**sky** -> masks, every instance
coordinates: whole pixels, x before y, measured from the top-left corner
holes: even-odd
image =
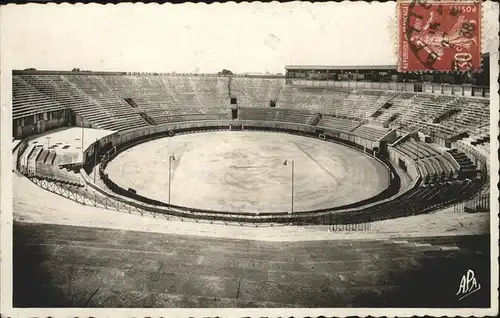
[[[55,70],[87,69],[98,71],[213,73],[226,69],[236,72],[283,73],[285,65],[393,65],[397,63],[396,51],[397,37],[396,2],[377,3],[355,2],[312,3],[306,2],[274,3],[177,4],[158,5],[154,4],[87,5],[49,4],[9,5],[1,8],[0,14],[2,50],[2,63],[7,63],[13,69],[35,68]],[[498,12],[498,6],[488,2],[485,12],[484,20],[491,35]]]

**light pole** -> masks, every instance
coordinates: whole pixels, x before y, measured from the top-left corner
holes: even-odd
[[[169,155],[169,169],[168,192],[168,203],[170,206],[171,198],[171,179],[172,161],[176,161],[175,155],[171,154],[173,155]]]
[[[291,185],[291,210],[290,214],[293,213],[294,209],[294,160],[285,160],[283,164],[286,166],[290,163],[291,163],[291,172],[292,176]]]

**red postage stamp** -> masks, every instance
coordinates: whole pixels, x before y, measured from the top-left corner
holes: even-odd
[[[468,72],[481,70],[481,3],[477,1],[452,1],[411,0],[398,2],[399,30],[398,71],[403,72],[448,71]]]

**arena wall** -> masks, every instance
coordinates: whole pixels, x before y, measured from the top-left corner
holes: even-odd
[[[229,130],[254,130],[281,131],[291,133],[298,133],[317,137],[321,132],[330,137],[336,138],[358,145],[360,150],[364,148],[373,153],[373,149],[380,147],[380,142],[367,139],[357,136],[354,134],[325,128],[319,129],[315,126],[303,124],[284,122],[271,122],[246,120],[242,121],[220,120],[218,121],[198,121],[170,123],[148,127],[142,127],[130,130],[116,132],[115,134],[105,137],[106,141],[100,140],[101,147],[107,142],[111,142],[111,146],[115,147],[135,139],[150,135],[172,132],[170,134],[180,133],[194,129],[201,130],[206,129],[206,130],[223,128]]]
[[[402,166],[413,179],[411,186],[396,193],[391,193],[395,187],[395,182],[399,177],[391,165],[386,165],[391,172],[391,184],[385,193],[370,199],[347,206],[306,212],[301,212],[291,215],[287,212],[277,213],[265,213],[248,215],[206,210],[197,210],[169,205],[159,202],[148,201],[146,197],[138,201],[128,197],[129,193],[124,189],[119,188],[105,175],[104,170],[106,163],[119,153],[142,142],[156,138],[162,138],[184,133],[221,130],[251,130],[272,131],[304,135],[325,140],[331,139],[344,145],[355,148],[379,159],[374,156],[377,143],[348,133],[332,130],[318,129],[318,127],[300,124],[277,122],[239,121],[216,121],[183,122],[138,128],[127,131],[116,132],[101,139],[87,148],[84,155],[86,168],[93,167],[95,163],[96,151],[104,158],[99,174],[105,182],[115,193],[107,189],[101,189],[92,182],[84,170],[81,170],[82,176],[86,175],[87,186],[93,188],[100,194],[104,195],[105,201],[114,200],[117,207],[126,206],[125,210],[134,209],[154,213],[199,219],[260,223],[276,222],[280,223],[287,222],[299,224],[336,224],[359,223],[421,213],[455,202],[453,198],[445,202],[436,202],[427,206],[417,207],[408,206],[404,194],[417,188],[421,178],[415,162],[391,146],[387,148],[389,161],[396,166]]]
[[[375,157],[373,157],[387,167],[391,180],[389,188],[372,198],[357,203],[331,209],[325,209],[307,212],[301,212],[291,215],[287,212],[277,213],[261,213],[257,215],[241,213],[237,214],[210,210],[194,209],[171,205],[139,196],[120,187],[110,180],[104,171],[107,163],[114,158],[117,154],[138,144],[156,138],[162,138],[180,133],[220,130],[229,130],[237,127],[247,130],[253,130],[274,131],[304,135],[319,138],[314,126],[288,123],[248,121],[202,121],[200,122],[172,123],[154,127],[139,128],[107,136],[97,142],[101,153],[106,149],[99,170],[99,175],[103,181],[114,193],[95,185],[90,179],[84,169],[80,170],[83,178],[90,187],[109,198],[131,206],[135,209],[173,216],[242,222],[252,222],[256,223],[271,222],[285,222],[323,224],[342,223],[358,223],[373,220],[369,209],[376,205],[388,203],[416,186],[419,180],[418,175],[410,187],[399,193],[400,183],[396,171],[386,163]],[[365,150],[367,154],[373,155],[373,151],[364,148],[373,145],[359,137],[350,135],[346,141],[339,138],[341,133],[332,131],[324,131],[332,140],[361,151]],[[86,148],[88,164],[93,167],[93,152],[96,145]],[[384,218],[391,217],[390,213],[382,213],[376,217]],[[354,141],[366,142],[362,145],[356,145]]]
[[[264,213],[248,215],[206,210],[196,210],[183,207],[157,205],[139,201],[114,193],[107,189],[103,189],[94,184],[83,168],[80,172],[88,187],[93,188],[96,192],[89,192],[77,189],[74,194],[68,194],[67,197],[83,204],[88,204],[130,213],[134,212],[149,213],[156,215],[160,214],[166,217],[177,216],[181,219],[185,218],[202,219],[211,221],[216,220],[224,222],[250,223],[255,225],[265,223],[322,224],[344,224],[361,223],[425,213],[456,202],[461,202],[459,198],[451,197],[445,200],[414,200],[407,193],[420,193],[428,188],[418,188],[421,178],[416,167],[416,163],[409,160],[405,160],[405,165],[410,174],[417,176],[410,186],[399,192],[386,198],[376,198],[375,202],[364,202],[362,206],[348,207],[343,207],[306,212],[300,212],[291,214],[287,212],[277,213]],[[100,154],[104,154],[103,164],[113,156],[120,152],[113,145],[113,140],[119,142],[130,140],[118,146],[124,149],[142,141],[133,139],[134,135],[143,140],[168,136],[172,133],[184,133],[188,126],[197,131],[227,129],[240,125],[249,125],[245,127],[266,130],[270,127],[276,129],[276,125],[287,129],[293,126],[301,131],[295,133],[308,134],[314,137],[319,137],[313,126],[291,124],[287,127],[287,123],[260,123],[261,127],[256,122],[254,127],[248,122],[219,122],[203,123],[204,127],[193,127],[193,123],[179,123],[158,127],[152,127],[147,130],[141,129],[120,134],[111,135],[98,141],[97,147],[90,147],[86,150],[88,155],[87,160],[91,160],[94,149],[98,149]],[[50,191],[58,183],[48,186],[51,180],[43,182],[43,178],[32,175],[25,175],[36,183]],[[389,147],[389,156],[392,162],[406,159],[404,155],[394,150]],[[338,137],[341,133],[324,131],[327,134]],[[343,144],[361,149],[359,145],[350,145],[348,140]],[[181,129],[175,132],[169,129],[174,125]],[[392,166],[388,166],[391,170],[391,176],[396,179],[397,175],[392,175],[393,171]],[[62,193],[66,193],[71,188],[65,187]]]

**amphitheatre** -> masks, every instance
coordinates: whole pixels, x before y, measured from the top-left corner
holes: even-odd
[[[391,66],[344,67],[310,66],[287,66],[285,75],[124,73],[79,71],[75,72],[22,70],[12,72],[14,251],[14,306],[25,307],[397,307],[446,307],[489,306],[490,254],[490,122],[489,79],[477,78],[474,84],[458,84],[451,74],[449,78],[399,73]],[[455,294],[462,273],[473,266],[484,291],[459,302]],[[24,283],[23,276],[40,283],[34,286]],[[29,255],[29,261],[18,262],[20,255]],[[416,294],[425,287],[427,294]]]

